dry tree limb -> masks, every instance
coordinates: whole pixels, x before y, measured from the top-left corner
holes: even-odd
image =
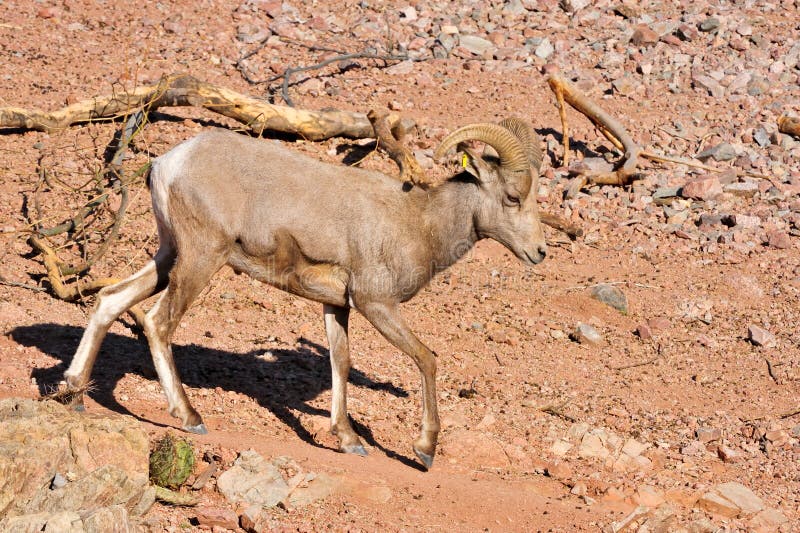
[[[600,132],[618,148],[625,150],[621,166],[614,173],[591,176],[591,180],[596,183],[628,185],[637,174],[637,165],[642,149],[630,136],[622,124],[583,94],[557,72],[553,72],[547,79],[550,88],[556,95],[562,108],[560,112],[564,134],[565,151],[568,149],[568,139],[566,114],[563,110],[564,101],[583,114],[597,127]]]
[[[170,505],[179,506],[195,506],[200,502],[195,496],[190,493],[185,493],[177,492],[154,484],[155,492],[155,496],[157,500]]]
[[[584,232],[583,229],[578,226],[573,224],[562,217],[558,215],[544,212],[540,212],[540,221],[544,224],[563,232],[568,235],[571,240],[575,240],[577,238],[583,236]]]
[[[784,419],[792,417],[796,415],[800,414],[800,406],[798,406],[794,408],[784,412],[779,415],[779,419]]]
[[[781,116],[778,120],[778,127],[780,132],[783,133],[792,135],[800,139],[800,118],[784,116]]]
[[[122,281],[117,278],[101,278],[87,282],[77,282],[68,286],[63,282],[60,265],[60,261],[54,251],[42,238],[31,236],[29,242],[33,248],[42,254],[47,276],[55,296],[62,300],[70,302],[78,301],[89,295],[99,292],[102,288]],[[137,305],[128,310],[129,315],[133,318],[139,328],[144,329],[144,311]]]
[[[321,69],[333,63],[342,62],[357,59],[370,59],[383,61],[385,67],[391,62],[415,60],[406,55],[380,54],[375,49],[369,48],[361,52],[348,52],[328,47],[305,43],[287,38],[281,38],[281,42],[303,47],[312,52],[329,52],[338,54],[327,58],[315,64],[297,67],[286,67],[282,73],[260,80],[253,79],[250,75],[244,62],[264,48],[267,43],[267,39],[262,40],[254,49],[244,54],[236,61],[235,66],[245,80],[252,85],[257,85],[271,83],[282,79],[281,90],[281,96],[287,106],[294,107],[294,104],[289,96],[288,91],[291,77],[298,73]]]
[[[563,410],[570,402],[572,400],[568,399],[558,404],[549,404],[539,407],[538,406],[538,410],[544,413],[561,418],[569,422],[576,423],[577,419],[568,414],[566,414]]]
[[[588,182],[603,185],[628,185],[641,174],[637,169],[640,158],[661,162],[669,162],[718,173],[731,169],[722,169],[704,164],[690,159],[657,154],[646,150],[634,141],[623,125],[594,102],[583,94],[552,67],[548,66],[545,71],[550,73],[546,80],[557,99],[563,132],[564,155],[562,161],[564,166],[568,165],[569,157],[569,136],[565,102],[587,117],[602,135],[608,139],[617,149],[624,153],[617,170],[609,173],[585,174],[575,180],[568,191],[568,196],[572,196]],[[779,127],[789,128],[793,127],[800,132],[800,120],[782,117],[779,123]],[[739,170],[735,170],[737,175],[769,180],[767,175]]]
[[[428,178],[411,151],[401,143],[405,135],[405,130],[399,120],[392,121],[393,115],[385,111],[380,111],[373,109],[367,115],[373,127],[378,144],[399,167],[401,181],[407,181],[426,190],[432,185],[432,181]]]
[[[48,131],[63,129],[74,124],[115,119],[128,115],[134,110],[144,108],[154,110],[161,107],[180,106],[197,106],[221,114],[244,124],[251,130],[260,135],[266,130],[297,135],[307,139],[316,141],[338,136],[357,138],[374,137],[372,126],[365,114],[342,111],[311,111],[276,105],[201,81],[191,75],[173,75],[164,77],[156,84],[136,87],[129,90],[116,90],[110,95],[96,97],[73,104],[52,113],[36,109],[27,110],[15,107],[0,107],[0,129],[9,128]]]

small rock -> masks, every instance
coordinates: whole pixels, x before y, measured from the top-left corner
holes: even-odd
[[[768,242],[769,246],[778,249],[787,249],[792,247],[792,240],[789,234],[782,231],[777,230],[769,233],[768,236]]]
[[[640,456],[648,447],[648,445],[641,443],[635,439],[629,438],[626,442],[622,449],[622,453],[627,455],[633,458]]]
[[[769,508],[771,509],[765,509],[759,512],[751,519],[750,524],[751,527],[757,530],[764,531],[776,531],[781,530],[782,527],[791,525],[789,519],[777,510]]]
[[[654,487],[649,485],[642,485],[638,487],[633,499],[636,504],[654,508],[662,504],[665,500],[663,494]]]
[[[705,32],[710,32],[718,29],[720,25],[720,21],[715,17],[708,17],[702,21],[699,25],[700,31]]]
[[[765,505],[762,499],[753,493],[750,489],[738,482],[728,482],[715,486],[712,490],[721,497],[733,503],[740,511],[740,516],[750,516],[764,509]]]
[[[248,44],[259,42],[270,37],[271,33],[269,30],[260,26],[248,23],[238,26],[237,31],[237,40],[243,43]]]
[[[212,507],[200,507],[195,510],[197,520],[200,525],[204,525],[210,527],[216,526],[232,530],[238,529],[239,523],[239,519],[235,512],[230,508]]]
[[[762,127],[758,127],[753,134],[753,139],[757,142],[760,147],[764,148],[768,147],[771,143],[770,137],[767,131]]]
[[[418,16],[417,10],[411,6],[407,6],[399,10],[401,17],[405,22],[411,22],[417,20]]]
[[[626,19],[636,19],[639,15],[638,11],[635,6],[628,4],[622,4],[616,5],[613,9],[614,13]]]
[[[702,496],[697,500],[696,507],[697,507],[713,514],[728,518],[734,518],[738,516],[741,510],[735,504],[728,500],[713,492],[708,492]]]
[[[768,440],[772,443],[777,446],[781,446],[789,441],[790,437],[788,432],[782,429],[773,430],[766,432],[765,437]]]
[[[558,457],[562,457],[572,448],[572,444],[568,441],[564,439],[557,439],[551,447],[551,452]]]
[[[760,217],[740,214],[736,214],[731,217],[731,221],[735,227],[739,228],[750,229],[759,228],[762,222]]]
[[[561,480],[567,479],[572,476],[572,470],[568,464],[562,461],[557,460],[547,464],[546,470],[546,474],[550,477]]]
[[[722,194],[723,189],[718,177],[709,174],[693,179],[685,184],[681,191],[681,195],[686,198],[704,201],[713,199]]]
[[[752,198],[759,190],[758,182],[752,181],[747,181],[745,182],[739,182],[727,184],[723,186],[723,191],[734,195],[746,198]]]
[[[697,159],[704,160],[711,158],[717,161],[728,161],[736,158],[736,150],[730,143],[721,143],[703,151],[697,155]]]
[[[495,48],[491,41],[474,35],[465,35],[460,37],[460,46],[462,47],[472,54],[482,56],[487,52]]]
[[[776,343],[776,337],[771,333],[765,329],[753,324],[748,327],[748,340],[756,346],[773,347]]]
[[[702,74],[693,74],[692,79],[693,87],[705,89],[713,97],[719,99],[723,98],[725,95],[725,88],[720,83],[709,76]]]
[[[58,472],[57,472],[54,477],[51,483],[51,489],[56,489],[63,488],[67,483],[67,479]]]
[[[646,324],[641,324],[637,326],[636,332],[637,336],[643,340],[648,340],[652,339],[653,335],[650,327]]]
[[[315,502],[326,498],[338,490],[343,486],[343,482],[342,478],[328,475],[324,473],[318,473],[313,479],[309,481],[307,487],[301,487],[292,492],[289,498],[289,505],[294,508],[304,507]]]
[[[703,455],[707,453],[707,449],[701,442],[697,441],[691,441],[690,443],[680,449],[681,455],[692,456],[699,456]]]
[[[605,447],[600,437],[592,433],[586,433],[584,436],[578,449],[578,455],[582,457],[589,457],[606,458],[610,452]]]
[[[722,435],[721,430],[717,428],[707,427],[701,427],[695,430],[695,436],[700,442],[705,443],[721,439]]]
[[[586,494],[588,489],[584,482],[578,482],[573,485],[569,493],[577,496],[581,496]]]
[[[555,48],[548,38],[544,38],[534,50],[534,54],[538,57],[542,59],[547,59],[552,55],[555,50]]]
[[[37,15],[38,17],[44,19],[48,19],[56,17],[60,15],[60,9],[56,7],[46,7],[38,10]]]
[[[726,445],[720,445],[717,449],[717,454],[720,459],[721,460],[726,463],[736,463],[739,459],[739,454],[734,450],[730,447]]]
[[[631,38],[631,43],[637,46],[642,46],[651,45],[657,43],[659,39],[659,35],[648,26],[643,24],[637,26]]]
[[[616,309],[624,314],[628,314],[628,304],[626,296],[620,289],[613,285],[602,283],[597,285],[591,290],[591,297]]]
[[[392,75],[406,75],[410,73],[414,70],[414,64],[411,60],[407,60],[393,65],[385,70],[386,73]]]
[[[656,331],[663,331],[670,328],[671,324],[670,320],[665,317],[656,317],[658,318],[653,318],[647,321],[647,324],[651,330]]]
[[[575,13],[586,7],[591,2],[588,0],[561,0],[559,3],[563,10],[569,13]]]
[[[600,343],[604,340],[602,336],[595,328],[588,324],[583,323],[579,323],[571,336],[576,341],[582,344],[586,344],[595,345]]]
[[[285,499],[290,490],[277,467],[252,450],[248,450],[240,453],[233,466],[219,477],[217,481],[218,490],[232,503],[241,503],[257,504],[267,507],[273,507]]]

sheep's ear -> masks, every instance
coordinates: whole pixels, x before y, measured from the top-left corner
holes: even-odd
[[[458,148],[462,155],[461,163],[464,170],[472,175],[479,181],[483,183],[487,183],[496,179],[496,170],[493,165],[471,149],[462,144]]]

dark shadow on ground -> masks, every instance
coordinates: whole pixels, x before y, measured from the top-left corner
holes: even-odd
[[[307,403],[331,387],[331,372],[326,348],[302,338],[295,349],[269,349],[273,357],[263,358],[264,348],[244,353],[235,353],[194,344],[173,346],[173,356],[183,383],[190,387],[214,389],[218,387],[250,396],[296,432],[301,439],[317,447],[322,447],[302,425],[294,411],[315,415],[329,416],[329,411],[312,407]],[[158,425],[131,412],[114,398],[113,391],[119,381],[128,373],[137,374],[151,380],[158,381],[146,341],[142,338],[136,339],[109,332],[104,341],[92,377],[94,388],[90,395],[96,401],[110,410]],[[22,345],[35,347],[62,362],[50,368],[33,370],[31,377],[35,378],[42,394],[49,393],[62,378],[83,333],[83,329],[73,326],[46,323],[30,326],[18,327],[10,332],[11,338]],[[389,382],[376,381],[357,369],[351,369],[350,384],[384,392],[400,397],[408,396],[407,392]],[[407,465],[419,468],[417,461],[385,448],[376,442],[370,429],[353,420],[355,430],[369,444]]]

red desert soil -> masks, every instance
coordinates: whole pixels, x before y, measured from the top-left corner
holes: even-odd
[[[779,116],[800,114],[798,2],[599,2],[543,0],[435,2],[220,0],[159,2],[15,1],[0,2],[0,105],[53,110],[85,98],[156,81],[162,74],[186,72],[218,85],[281,103],[280,82],[251,83],[337,54],[329,50],[407,55],[411,62],[355,58],[294,75],[288,91],[296,107],[358,111],[388,107],[417,122],[407,141],[429,171],[444,175],[443,166],[431,162],[432,150],[448,131],[472,121],[497,121],[512,114],[532,121],[547,148],[539,193],[542,208],[581,224],[586,234],[575,242],[548,228],[550,252],[545,263],[527,268],[497,243],[483,242],[403,308],[414,330],[438,355],[437,387],[444,431],[432,472],[421,472],[411,448],[420,417],[419,374],[412,362],[388,344],[359,315],[351,321],[353,364],[349,410],[371,453],[365,458],[340,454],[327,430],[331,379],[320,305],[304,301],[223,268],[187,314],[174,338],[175,357],[189,396],[211,432],[191,438],[199,451],[213,450],[231,462],[239,451],[252,448],[267,457],[288,455],[309,471],[335,473],[347,479],[347,489],[303,509],[270,511],[277,527],[288,530],[588,531],[603,529],[637,508],[668,505],[675,525],[770,531],[800,520],[800,414],[800,354],[800,142],[776,129]],[[67,303],[14,283],[48,289],[41,258],[32,253],[24,213],[36,187],[47,226],[72,217],[82,198],[69,190],[92,179],[119,124],[95,123],[54,133],[0,131],[0,227],[3,236],[0,296],[0,397],[35,397],[59,381],[77,345],[92,306]],[[642,179],[629,188],[591,186],[572,199],[563,198],[571,175],[562,167],[559,113],[540,69],[550,62],[625,125],[637,141],[659,152],[703,159],[729,171],[719,175],[671,164],[644,163]],[[95,368],[88,411],[133,415],[156,437],[174,428],[144,341],[120,321],[112,327]],[[126,276],[141,266],[157,246],[147,189],[141,180],[131,185],[131,204],[120,239],[92,270],[92,276]],[[194,108],[163,108],[136,140],[123,168],[130,173],[175,144],[211,126],[242,128],[225,118]],[[729,480],[744,484],[788,522],[764,525],[758,516],[709,514],[696,500]],[[366,142],[338,138],[318,143],[282,138],[278,141],[323,160],[397,172],[393,163]],[[569,110],[575,159],[599,166],[610,147],[582,116]],[[181,531],[193,527],[194,510],[156,505],[144,519],[151,530]],[[627,315],[590,297],[593,286],[610,282],[627,296]],[[572,340],[578,324],[591,325],[603,339],[595,345]],[[201,492],[201,505],[228,505],[211,487]],[[38,186],[40,166],[53,176],[52,185]],[[98,247],[99,228],[83,243],[90,252]],[[769,180],[737,177],[737,170],[770,175]],[[74,246],[61,250],[62,257],[77,260],[82,252]],[[711,185],[676,190],[700,176]]]

